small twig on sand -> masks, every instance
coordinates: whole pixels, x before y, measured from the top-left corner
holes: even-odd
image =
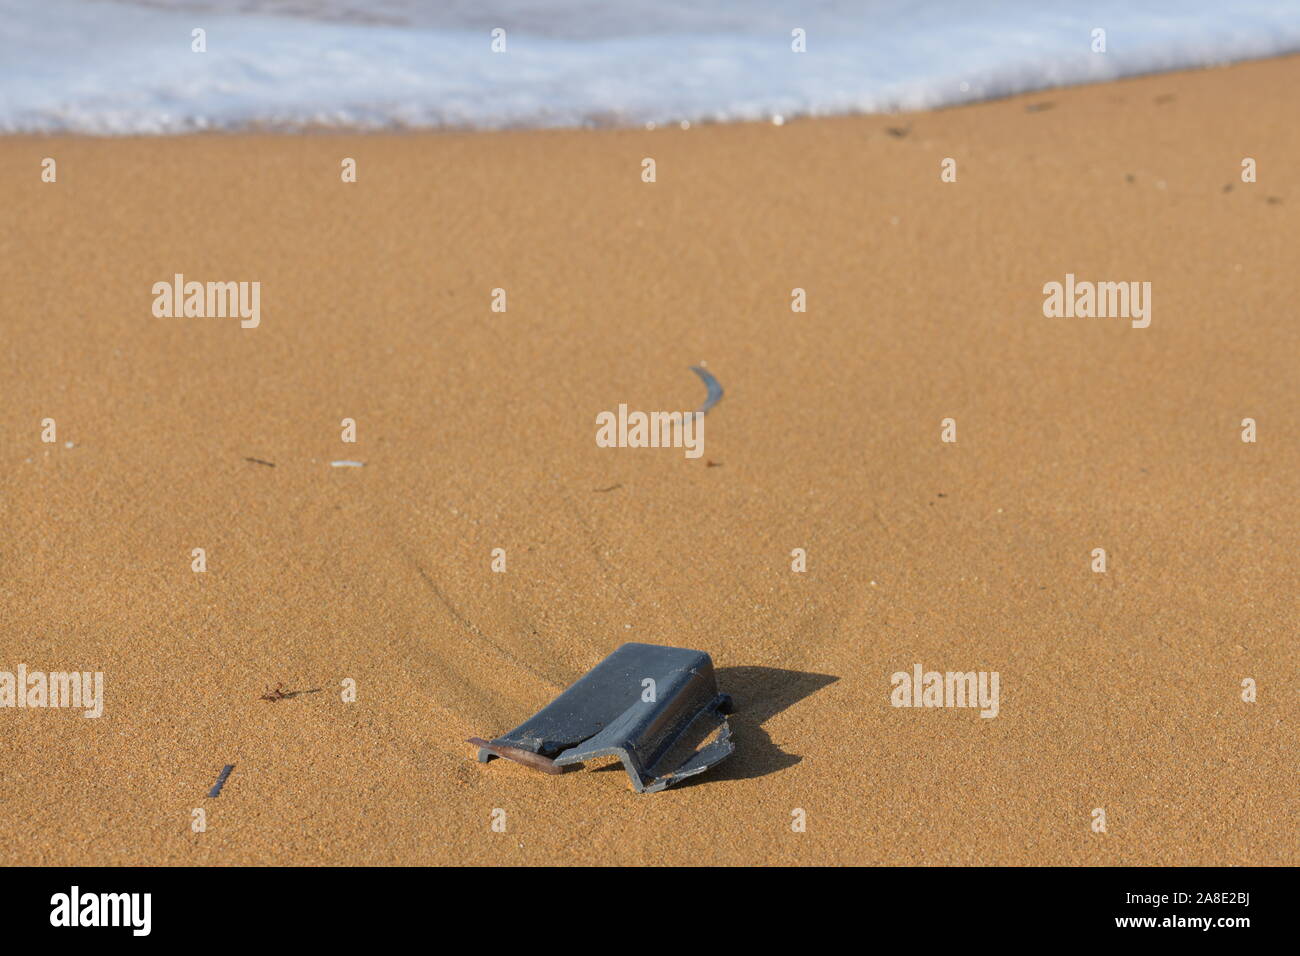
[[[278,683],[273,689],[270,689],[258,699],[273,702],[294,696],[293,692],[283,692],[283,683]]]

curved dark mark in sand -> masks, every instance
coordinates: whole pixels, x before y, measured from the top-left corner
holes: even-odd
[[[244,457],[245,461],[270,467],[275,467],[275,463],[253,457]]]
[[[581,512],[568,494],[561,489],[559,494],[562,501],[573,517],[574,524],[581,533],[581,538],[596,565],[606,576],[606,583],[610,584],[629,602],[636,604],[637,600],[628,590],[615,568],[611,566],[602,552],[600,542],[592,528],[584,519]],[[593,651],[597,645],[592,641]]]
[[[691,370],[699,376],[707,388],[707,395],[705,403],[697,410],[698,414],[706,413],[723,397],[724,391],[717,379],[705,368],[698,366],[690,366]]]
[[[616,484],[603,488],[592,489],[595,493],[604,493],[612,491],[622,487],[622,483],[616,483]]]
[[[479,641],[490,648],[514,666],[527,671],[546,683],[555,686],[563,686],[561,682],[541,672],[515,656],[509,650],[492,640],[471,620],[458,609],[439,586],[419,564],[407,556],[408,561],[428,588],[430,589],[444,609],[457,623]]]

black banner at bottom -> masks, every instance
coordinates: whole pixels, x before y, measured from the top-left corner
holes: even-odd
[[[840,924],[859,938],[904,933],[920,941],[937,932],[947,942],[1131,937],[1138,941],[1202,939],[1218,945],[1239,943],[1292,926],[1293,869],[1221,868],[927,868],[779,870],[653,869],[459,869],[93,868],[0,868],[0,913],[7,943],[22,938],[97,940],[226,941],[243,947],[374,942],[480,923],[485,930],[507,933],[584,929],[605,922],[649,943],[655,939],[733,942],[759,936],[793,920],[814,918],[818,936]]]

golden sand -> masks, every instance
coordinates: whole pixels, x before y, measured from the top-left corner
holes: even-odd
[[[2,372],[0,667],[104,672],[104,717],[45,709],[0,709],[0,856],[21,864],[829,863],[1270,864],[1297,863],[1297,399],[1300,128],[1293,122],[1300,57],[1043,93],[925,114],[665,129],[464,134],[0,139]],[[632,794],[620,766],[548,777],[502,760],[480,766],[464,738],[508,731],[627,639],[707,649],[735,703],[735,756],[690,784],[649,796]],[[704,362],[727,391],[707,418],[705,455],[595,446],[596,413],[618,407],[691,410],[705,397],[689,367]],[[262,282],[261,322],[152,316],[152,284],[174,276]],[[925,668],[1000,672],[1000,713],[891,707],[891,673]],[[1042,286],[1065,277],[1152,282],[1152,322],[1044,317]],[[225,764],[236,766],[218,799],[205,796]],[[1258,160],[1259,182],[1240,182],[1242,157]],[[942,158],[958,160],[958,182],[940,182]],[[358,182],[340,182],[342,158],[357,159]],[[45,156],[58,160],[58,183],[40,182]],[[491,312],[491,289],[507,289],[508,312]],[[343,418],[357,421],[357,444],[339,441]],[[957,443],[940,442],[941,419],[957,421]],[[506,549],[507,573],[491,572],[491,549]],[[807,290],[807,313],[791,313],[793,288]],[[792,549],[807,549],[807,572],[791,572]],[[1258,442],[1240,441],[1245,417],[1258,421]],[[656,159],[657,182],[641,182],[642,158]],[[57,442],[40,442],[44,418],[57,421]],[[191,571],[192,549],[206,549],[207,572]],[[260,701],[276,684],[297,696]]]

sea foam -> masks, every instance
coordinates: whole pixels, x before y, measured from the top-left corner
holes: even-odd
[[[0,131],[153,134],[215,129],[359,129],[548,127],[746,120],[930,108],[1059,86],[1300,51],[1300,5],[1291,0],[1060,0],[803,0],[660,0],[656,2],[404,0],[246,0],[240,12],[219,12],[200,0],[141,5],[103,0],[0,0]],[[191,52],[191,30],[206,30],[207,53]],[[506,30],[506,53],[492,53],[490,30]],[[806,31],[807,53],[791,52],[792,30]],[[1093,52],[1093,30],[1106,30],[1106,53]]]

